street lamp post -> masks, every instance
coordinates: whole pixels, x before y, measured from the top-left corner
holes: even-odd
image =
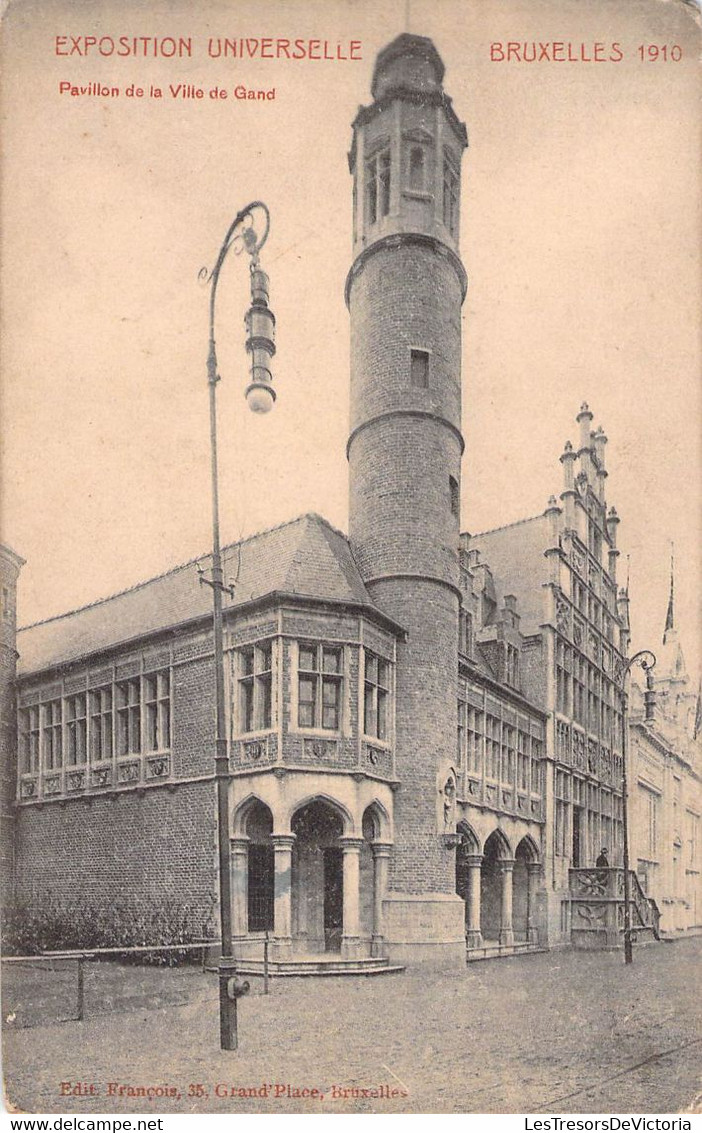
[[[270,222],[268,207],[262,202],[254,201],[238,212],[227,233],[212,271],[202,270],[199,277],[210,285],[209,320],[209,349],[207,361],[210,430],[212,519],[212,556],[211,579],[207,579],[200,570],[200,581],[210,586],[213,592],[213,620],[216,736],[215,741],[215,769],[218,823],[220,916],[221,928],[221,955],[219,967],[220,1041],[221,1049],[230,1050],[237,1048],[237,994],[243,989],[237,983],[233,946],[230,853],[229,763],[227,747],[223,637],[223,590],[233,597],[233,585],[225,585],[220,544],[216,396],[216,387],[219,380],[214,329],[216,296],[220,271],[231,247],[235,245],[235,254],[244,249],[250,257],[251,305],[246,316],[247,339],[246,348],[252,360],[246,397],[252,412],[266,413],[275,399],[269,362],[274,353],[274,317],[268,306],[268,278],[259,266],[258,253],[268,237]],[[262,235],[257,234],[255,220],[261,213],[263,217]]]
[[[639,664],[646,674],[649,691],[647,695],[647,709],[653,669],[656,663],[656,656],[649,650],[641,650],[631,657],[621,671],[622,779],[623,866],[624,870],[624,956],[625,964],[631,964],[633,960],[631,914],[631,885],[629,863],[628,793],[628,728],[627,724],[628,706],[628,696],[626,688],[626,681],[634,664]]]

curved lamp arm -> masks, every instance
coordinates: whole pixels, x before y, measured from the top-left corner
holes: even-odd
[[[214,267],[210,273],[207,268],[200,269],[199,278],[210,284],[208,378],[211,383],[218,381],[214,331],[216,294],[220,272],[229,250],[240,239],[243,245],[234,252],[238,255],[243,248],[250,255],[252,268],[257,265],[259,252],[267,240],[270,229],[270,214],[267,205],[263,201],[256,200],[248,204],[237,213],[228,230],[219,251]],[[262,210],[264,217],[262,236],[257,236],[252,216],[256,210]],[[248,218],[252,221],[240,234],[237,231]]]

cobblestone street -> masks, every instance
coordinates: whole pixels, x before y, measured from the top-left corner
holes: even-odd
[[[466,971],[447,975],[415,973],[369,979],[301,979],[273,982],[269,997],[262,996],[259,980],[239,1008],[240,1051],[225,1054],[219,1050],[216,979],[197,971],[119,970],[143,991],[111,1013],[92,1014],[96,1001],[106,997],[107,965],[90,969],[86,978],[86,1020],[5,1031],[4,1068],[6,1098],[13,1107],[28,1112],[354,1112],[562,1112],[672,1113],[691,1107],[699,1088],[700,1050],[699,966],[702,938],[636,949],[634,965],[625,968],[621,954],[561,951],[471,965]],[[108,1084],[174,1091],[151,1100],[108,1091]],[[97,1096],[60,1097],[61,1082],[93,1084]],[[260,1092],[256,1098],[230,1096],[236,1087]],[[319,1091],[323,1099],[295,1096],[303,1089]],[[333,1096],[333,1086],[349,1091],[346,1097]],[[160,987],[169,1001],[157,1008]],[[375,1096],[353,1096],[353,1091],[376,1091]]]

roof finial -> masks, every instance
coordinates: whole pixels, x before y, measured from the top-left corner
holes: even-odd
[[[630,572],[630,556],[631,555],[627,554],[626,559],[627,568],[626,575],[626,583],[625,592],[628,599],[629,596]]]
[[[674,544],[671,540],[671,557],[670,580],[670,589],[666,620],[663,638],[663,642],[665,645],[667,633],[674,630]]]

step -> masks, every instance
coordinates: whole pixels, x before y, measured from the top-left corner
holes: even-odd
[[[519,942],[512,945],[503,945],[488,943],[478,948],[467,949],[466,958],[469,963],[478,961],[519,956],[544,952],[548,950],[536,944],[523,942]]]
[[[315,958],[295,958],[283,961],[270,961],[268,968],[270,978],[290,977],[331,976],[368,976],[394,974],[404,971],[404,966],[390,964],[387,960],[380,958],[363,958],[355,960],[329,960],[321,957]],[[243,975],[263,976],[263,960],[242,959],[237,966],[237,971]]]

